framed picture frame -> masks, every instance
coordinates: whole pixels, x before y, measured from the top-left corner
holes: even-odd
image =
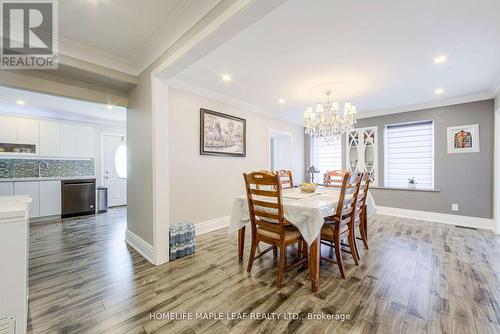
[[[246,120],[241,118],[201,108],[200,111],[200,155],[223,156],[246,157]]]
[[[476,153],[480,151],[479,124],[473,124],[471,125],[467,125],[448,127],[447,132],[448,154],[465,153]]]

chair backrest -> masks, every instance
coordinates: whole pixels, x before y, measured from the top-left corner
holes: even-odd
[[[285,221],[281,195],[282,191],[281,182],[277,173],[262,171],[258,171],[247,174],[243,174],[245,181],[250,217],[252,225],[252,229],[256,229],[258,226],[284,234],[284,225],[288,225]]]
[[[346,171],[340,170],[336,170],[332,171],[327,171],[324,175],[324,183],[326,186],[340,188],[342,187],[343,179],[346,174],[350,174]]]
[[[359,172],[354,172],[351,174],[346,171],[341,172],[337,172],[343,174],[340,189],[339,199],[337,205],[336,216],[340,223],[348,223],[356,214],[358,195],[363,177],[363,173]]]
[[[282,187],[283,188],[281,189],[292,188],[294,187],[293,183],[293,179],[291,170],[279,170],[278,173],[281,183]]]
[[[365,207],[367,196],[369,189],[369,184],[371,183],[373,175],[373,171],[369,172],[365,172],[363,175],[361,182],[360,189],[358,195],[356,206],[356,217],[358,218],[362,213],[363,208]]]

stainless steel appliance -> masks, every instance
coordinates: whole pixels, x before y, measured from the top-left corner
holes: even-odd
[[[62,218],[95,213],[96,187],[95,179],[85,179],[81,180],[64,180],[61,182],[62,200]]]
[[[105,187],[97,187],[97,212],[100,213],[106,212],[108,209],[108,189]]]

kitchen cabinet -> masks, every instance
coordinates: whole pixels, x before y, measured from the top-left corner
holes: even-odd
[[[52,216],[61,214],[61,181],[40,181],[40,212],[39,216],[42,217]]]
[[[39,121],[39,133],[40,137],[39,144],[39,148],[40,156],[49,156],[56,157],[61,155],[60,127],[59,123],[51,121]]]
[[[17,118],[9,116],[0,116],[0,143],[8,143],[12,144],[17,143]]]
[[[78,157],[83,158],[94,158],[94,139],[95,135],[94,131],[94,127],[85,125],[80,125],[78,132],[78,144],[77,142],[78,150]]]
[[[40,188],[39,186],[40,182],[35,181],[31,182],[14,182],[14,195],[29,195],[32,199],[30,207],[30,211],[29,218],[40,217]]]
[[[24,144],[39,144],[39,121],[34,119],[24,118],[17,118],[17,143]]]
[[[60,136],[61,152],[61,156],[66,157],[78,157],[78,146],[79,130],[80,132],[79,126],[67,123],[61,123],[60,128]]]
[[[14,195],[14,187],[13,182],[0,182],[0,196],[10,196]]]

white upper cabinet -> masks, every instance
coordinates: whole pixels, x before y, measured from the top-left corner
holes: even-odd
[[[40,121],[40,138],[39,151],[41,156],[55,156],[53,157],[61,156],[61,143],[60,124],[56,122],[50,121]]]
[[[94,157],[94,140],[95,134],[93,126],[87,126],[79,126],[78,137],[78,157],[85,158],[90,158]]]
[[[18,143],[17,122],[17,118],[8,116],[0,116],[0,142],[3,143],[11,143],[13,144]]]
[[[78,148],[79,136],[80,130],[78,125],[76,125],[65,123],[61,123],[60,127],[61,139],[60,137],[61,145],[61,155],[64,157],[78,157]]]
[[[34,119],[22,118],[17,118],[17,135],[18,143],[23,144],[39,144],[39,121]]]

